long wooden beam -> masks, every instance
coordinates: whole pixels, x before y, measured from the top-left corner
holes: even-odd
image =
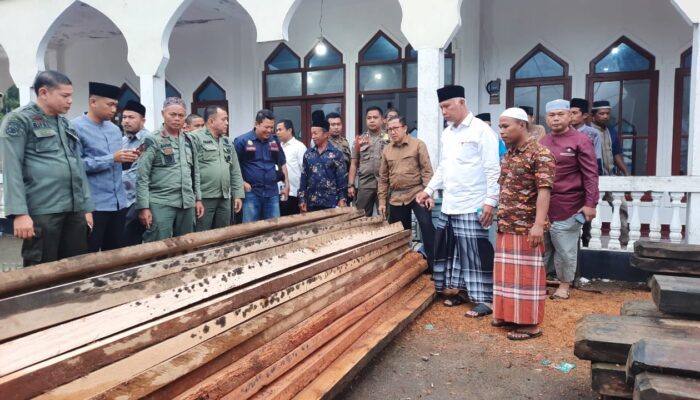
[[[351,383],[353,378],[411,322],[431,304],[435,296],[434,285],[426,278],[418,278],[428,281],[428,287],[412,300],[405,303],[402,308],[390,314],[388,318],[369,330],[315,379],[293,398],[296,400],[319,399],[333,399]]]
[[[48,286],[74,278],[96,273],[106,272],[114,268],[121,268],[125,265],[190,251],[195,249],[229,240],[281,229],[345,214],[358,215],[358,210],[347,208],[337,208],[310,213],[296,215],[244,224],[202,232],[193,233],[160,241],[103,252],[82,255],[0,274],[0,298],[16,293]]]
[[[696,341],[687,341],[652,338],[646,338],[633,344],[629,352],[626,367],[628,385],[632,386],[636,375],[646,371],[700,379],[700,344]]]
[[[650,337],[700,341],[700,321],[671,320],[651,318],[603,315],[587,315],[578,321],[575,338],[574,353],[579,358],[592,361],[625,364],[631,346],[638,341]]]
[[[347,231],[347,236],[321,243],[322,238],[337,235],[334,233],[311,239],[316,242],[318,247],[304,247],[306,241],[300,241],[301,247],[290,249],[286,245],[258,253],[255,253],[222,263],[221,267],[227,269],[214,276],[206,276],[188,285],[171,289],[127,303],[72,321],[34,333],[0,344],[0,358],[3,362],[0,366],[0,375],[7,374],[148,321],[232,289],[238,288],[253,281],[276,274],[287,269],[343,251],[373,240],[380,239],[403,230],[400,223],[368,231],[358,227],[356,232]]]
[[[287,355],[294,349],[313,336],[322,329],[360,305],[380,292],[394,294],[402,286],[397,287],[396,283],[402,280],[409,273],[420,272],[422,266],[418,266],[415,258],[408,256],[368,283],[307,320],[261,347],[251,352],[224,369],[209,377],[202,382],[176,398],[181,400],[188,399],[197,399],[204,395],[213,398],[220,398],[244,383],[265,368]],[[411,268],[410,272],[406,268]]]
[[[333,362],[369,330],[383,321],[393,316],[403,307],[410,302],[424,290],[433,284],[428,280],[416,279],[406,287],[360,321],[333,339],[294,368],[258,392],[252,399],[259,400],[273,400],[290,399],[309,384]],[[374,322],[367,323],[368,318]]]
[[[294,284],[292,295],[280,300],[272,309],[263,307],[267,299],[258,300],[227,314],[216,320],[205,323],[171,338],[51,391],[38,398],[55,400],[76,398],[107,399],[119,398],[123,400],[141,398],[189,372],[198,366],[214,359],[218,354],[209,344],[226,342],[226,348],[234,347],[260,331],[268,329],[273,325],[291,314],[296,314],[311,303],[328,303],[327,296],[336,300],[349,292],[356,282],[369,280],[367,275],[371,275],[371,268],[365,267],[382,268],[380,262],[387,262],[388,258],[383,256],[363,265],[353,263],[354,270],[347,270],[340,266],[331,269],[304,281]],[[307,318],[313,314],[305,312],[295,318]],[[406,249],[396,249],[390,253],[395,256]],[[334,295],[337,289],[343,289]],[[225,323],[216,323],[225,319]]]
[[[332,268],[341,271],[350,271],[392,250],[405,248],[411,234],[407,230],[385,238],[361,245],[341,253],[313,263],[305,268],[297,269],[263,281],[239,291],[232,292],[140,326],[129,329],[116,335],[99,341],[9,375],[0,378],[0,393],[14,394],[7,400],[16,400],[30,397],[78,378],[107,365],[129,356],[145,348],[164,341],[182,332],[202,325],[211,320],[219,320],[225,315],[260,299],[268,300],[260,307],[266,310],[272,308],[285,297],[294,294],[300,282],[314,283],[318,274],[333,275]]]
[[[634,253],[642,257],[657,258],[666,259],[685,260],[700,261],[700,245],[663,242],[644,240],[635,241],[634,249]]]
[[[661,312],[665,313],[682,314],[689,315],[695,318],[700,318],[700,277],[695,278],[671,276],[659,275],[654,275],[651,280],[650,285],[653,300]]]
[[[261,389],[271,384],[286,372],[290,370],[320,349],[335,338],[342,336],[341,340],[348,346],[353,342],[363,333],[377,322],[392,303],[390,299],[396,296],[401,297],[401,292],[407,288],[415,295],[419,290],[409,284],[427,268],[425,261],[421,260],[416,265],[412,265],[399,280],[391,283],[384,289],[359,306],[344,315],[311,337],[292,351],[269,366],[223,397],[224,400],[246,400],[257,394]]]
[[[634,400],[700,400],[700,380],[646,372],[637,375],[633,395]]]
[[[319,241],[314,238],[336,232],[336,236],[323,236],[330,238],[349,233],[354,228],[370,229],[379,227],[382,223],[381,218],[371,220],[353,221],[344,223],[326,224],[326,220],[287,229],[219,247],[210,248],[189,254],[132,267],[124,271],[118,271],[100,276],[11,297],[0,301],[0,338],[5,338],[36,330],[84,316],[176,287],[186,285],[199,280],[203,277],[215,275],[228,270],[228,260],[279,246],[287,245],[284,251],[292,251],[302,244],[316,245]]]

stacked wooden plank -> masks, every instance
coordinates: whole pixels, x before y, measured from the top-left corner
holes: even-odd
[[[603,315],[589,315],[578,321],[574,351],[579,358],[592,361],[592,387],[604,397],[623,398],[633,398],[637,400],[663,399],[667,400],[700,399],[700,246],[640,241],[636,243],[632,264],[639,268],[654,273],[649,282],[653,301],[629,301],[624,303],[619,316]]]
[[[431,302],[435,294],[432,282],[421,273],[428,267],[420,254],[407,251],[411,234],[398,224],[390,225],[379,218],[364,218],[356,210],[336,209],[230,227],[98,254],[86,255],[0,275],[0,399],[167,399],[328,398],[340,392],[358,370]]]

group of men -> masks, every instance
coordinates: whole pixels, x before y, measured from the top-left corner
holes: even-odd
[[[579,235],[582,225],[594,218],[598,194],[598,173],[613,174],[616,168],[626,174],[615,132],[609,127],[610,103],[594,102],[592,126],[587,126],[588,104],[584,99],[556,100],[546,104],[546,122],[551,131],[545,135],[533,124],[532,109],[517,107],[506,109],[498,120],[499,136],[489,125],[469,112],[462,87],[450,85],[438,90],[439,106],[448,125],[441,135],[441,157],[434,172],[425,143],[409,135],[407,124],[397,111],[370,107],[365,112],[366,131],[351,144],[344,138],[341,114],[313,112],[310,149],[296,139],[292,121],[276,119],[268,109],[257,112],[254,128],[232,140],[228,138],[228,113],[219,106],[208,107],[201,118],[187,114],[183,99],[167,98],[162,108],[163,125],[153,133],[145,131],[145,107],[129,101],[121,115],[122,132],[112,121],[117,110],[118,86],[90,82],[88,113],[68,122],[63,116],[72,104],[72,84],[66,76],[53,70],[38,73],[34,85],[37,100],[7,115],[0,128],[0,143],[4,159],[6,210],[13,219],[15,237],[24,239],[22,253],[26,266],[88,252],[110,249],[230,225],[238,211],[244,223],[296,213],[353,205],[370,215],[376,211],[409,230],[415,214],[437,291],[458,290],[444,304],[474,303],[467,317],[494,315],[493,326],[516,325],[508,337],[516,341],[541,336],[538,326],[544,315],[546,269],[556,272],[561,284],[551,298],[567,299],[575,274]],[[431,213],[438,191],[443,198],[437,227],[432,224]],[[497,213],[498,229],[495,251],[487,233]],[[478,115],[489,122],[489,115]]]

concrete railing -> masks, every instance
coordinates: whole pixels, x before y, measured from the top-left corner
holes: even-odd
[[[669,240],[676,243],[681,242],[683,238],[682,231],[686,221],[694,221],[700,224],[700,216],[691,217],[687,215],[688,209],[682,200],[687,194],[700,196],[700,177],[675,176],[671,177],[643,177],[600,177],[599,185],[600,191],[600,197],[597,209],[597,217],[591,222],[591,237],[588,249],[602,249],[626,251],[632,251],[635,243],[641,236],[641,224],[649,224],[649,231],[648,238],[653,241],[661,241],[661,225],[669,225]],[[621,230],[620,205],[626,201],[628,211],[629,239],[626,247],[621,245],[620,238]],[[605,221],[610,223],[609,241],[602,237],[602,226]],[[650,201],[642,201],[644,194],[650,192]],[[632,200],[631,202],[624,199],[629,196]]]

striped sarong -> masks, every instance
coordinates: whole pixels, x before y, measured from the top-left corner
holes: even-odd
[[[433,277],[437,292],[449,288],[454,288],[467,292],[471,302],[478,303],[491,303],[493,286],[493,266],[494,250],[488,239],[488,230],[482,227],[477,213],[457,215],[449,215],[441,213],[436,229],[435,244],[435,257]]]
[[[494,267],[494,284],[493,288],[494,300],[494,318],[517,324],[528,325],[540,324],[543,320],[546,294],[546,274],[543,259],[543,251],[542,246],[532,249],[528,243],[528,236],[524,234],[519,235],[498,232],[496,242],[496,251]]]

